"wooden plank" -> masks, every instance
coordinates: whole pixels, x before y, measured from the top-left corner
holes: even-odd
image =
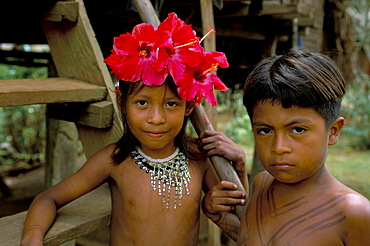
[[[111,211],[111,202],[108,187],[104,185],[67,205],[59,210],[57,214],[57,219],[45,236],[44,241],[44,245],[58,245],[60,244],[90,233],[109,224]],[[24,219],[25,221],[26,211],[17,214],[0,218],[0,231],[1,245],[12,246],[19,246],[21,241]]]
[[[63,21],[76,22],[78,19],[78,4],[77,2],[67,1],[59,1],[48,11],[46,12],[44,17],[42,18],[45,20],[59,22]]]
[[[135,5],[143,22],[152,24],[153,26],[157,27],[160,23],[159,19],[150,1],[133,0],[133,1]]]
[[[201,15],[202,23],[202,32],[205,36],[211,28],[215,30],[214,16],[213,9],[213,0],[200,0]],[[212,221],[208,219],[208,226],[207,245],[212,246],[221,246],[221,232],[218,226]],[[207,51],[216,51],[216,36],[217,35],[213,34],[204,39],[204,49]],[[217,129],[217,113],[216,108],[206,103],[206,111],[209,116],[210,120]],[[197,131],[198,135],[201,133]],[[216,92],[214,92],[214,93],[216,97]],[[196,112],[192,113],[195,114]]]
[[[28,105],[37,104],[55,103],[74,102],[96,101],[104,99],[107,94],[107,90],[105,87],[93,85],[76,80],[65,78],[47,78],[43,79],[26,79],[4,80],[0,80],[0,107]]]
[[[71,77],[108,88],[115,89],[103,56],[88,17],[82,0],[75,0],[78,4],[78,19],[76,23],[64,22],[54,22],[42,20],[42,24],[51,52],[57,71],[59,76]],[[114,113],[113,116],[113,126],[108,129],[98,129],[85,126],[78,124],[78,130],[85,154],[87,158],[100,149],[111,143],[116,142],[122,135],[123,130],[121,120],[120,122],[121,115],[115,100],[115,94],[107,89],[108,94],[106,100],[113,102]]]
[[[234,27],[232,28],[217,27],[216,32],[217,30],[217,36],[220,37],[238,37],[253,40],[263,41],[266,39],[266,35],[255,31],[251,31],[245,30],[245,28]]]
[[[96,128],[107,128],[112,126],[113,122],[113,103],[109,101],[101,101],[94,103],[76,103],[60,104],[56,104],[48,105],[48,109],[47,113],[48,117],[61,120],[74,122],[83,125]]]

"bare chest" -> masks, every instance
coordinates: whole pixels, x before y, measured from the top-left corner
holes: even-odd
[[[261,193],[254,197],[247,207],[247,211],[243,228],[241,234],[240,245],[292,245],[296,246],[315,245],[343,245],[341,232],[342,224],[346,218],[344,213],[341,209],[341,205],[344,201],[343,196],[331,196],[307,194],[296,196],[291,196],[287,195],[287,199],[279,199],[273,191],[269,190]]]
[[[203,172],[195,166],[188,166],[188,177],[181,178],[186,175],[179,170],[180,175],[178,174],[164,173],[169,177],[156,177],[154,172],[145,168],[141,165],[136,164],[132,161],[123,163],[117,168],[112,176],[114,181],[112,187],[118,195],[117,202],[127,205],[134,204],[138,205],[141,204],[143,205],[148,204],[169,208],[175,208],[184,204],[192,203],[196,200],[199,204],[202,188]]]
[[[132,242],[132,245],[176,245],[180,242],[184,242],[184,245],[194,245],[198,236],[198,229],[200,206],[202,173],[195,168],[189,167],[190,176],[191,176],[187,191],[185,185],[181,187],[182,193],[179,192],[180,187],[164,185],[156,180],[156,185],[153,185],[153,178],[151,174],[133,163],[122,163],[122,166],[118,167],[113,174],[110,186],[112,198],[111,240],[117,243],[111,245],[130,245],[126,242]]]

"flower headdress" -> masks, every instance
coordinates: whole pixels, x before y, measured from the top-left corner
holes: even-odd
[[[223,91],[229,90],[220,79],[211,71],[216,71],[218,67],[226,68],[229,66],[225,54],[221,52],[212,51],[206,52],[200,44],[202,40],[197,37],[195,32],[192,27],[177,17],[176,13],[172,13],[156,28],[150,24],[144,23],[136,25],[133,29],[132,34],[126,33],[114,38],[112,53],[109,57],[104,60],[118,79],[125,81],[135,82],[141,80],[143,84],[150,86],[163,84],[169,73],[178,87],[179,96],[185,100],[200,103],[203,97],[213,106],[217,105],[215,97],[213,93],[213,89]]]

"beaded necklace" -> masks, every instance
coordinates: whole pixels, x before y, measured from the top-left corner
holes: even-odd
[[[140,165],[140,169],[144,170],[151,175],[150,183],[154,191],[158,189],[158,195],[162,195],[162,202],[166,203],[166,207],[168,210],[170,199],[170,194],[173,188],[175,191],[175,195],[174,208],[175,210],[177,206],[182,204],[183,189],[185,188],[186,194],[189,195],[190,193],[188,187],[191,178],[188,167],[188,160],[183,152],[181,152],[178,147],[173,154],[165,158],[161,159],[154,159],[142,152],[141,148],[136,148],[138,149],[132,151],[131,159],[134,159],[136,164]],[[166,190],[167,192],[167,199],[166,196]]]

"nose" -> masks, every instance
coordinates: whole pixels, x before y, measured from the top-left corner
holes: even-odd
[[[280,155],[285,153],[289,153],[291,152],[290,141],[289,136],[282,134],[276,134],[273,139],[272,141],[273,141],[271,149],[272,152],[277,154]]]
[[[147,120],[148,123],[158,125],[158,124],[162,124],[166,122],[166,115],[165,111],[162,107],[158,106],[153,106],[149,111],[148,113]]]

